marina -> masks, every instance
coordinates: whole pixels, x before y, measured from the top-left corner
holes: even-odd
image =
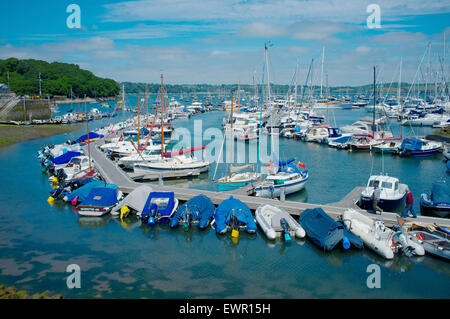
[[[449,299],[450,293],[450,113],[448,23],[449,7],[441,3],[418,3],[346,4],[329,1],[224,1],[220,2],[123,0],[112,3],[85,2],[48,8],[29,1],[26,12],[47,23],[30,24],[23,16],[23,4],[8,3],[0,52],[0,299],[62,298],[67,299],[151,299],[148,310],[186,315],[188,306],[219,300],[217,308],[205,306],[212,318],[221,311],[220,299],[245,300],[247,315],[254,299],[273,307],[270,315],[280,317],[273,298],[291,302],[299,310],[298,299]],[[174,303],[160,303],[160,299],[172,299]]]

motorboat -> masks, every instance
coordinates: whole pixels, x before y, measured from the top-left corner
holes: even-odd
[[[369,179],[366,188],[362,192],[359,199],[358,206],[364,209],[368,210],[372,210],[373,206],[373,202],[372,195],[373,197],[374,185],[377,181],[380,189],[380,199],[377,205],[384,211],[388,211],[392,212],[401,206],[404,202],[406,197],[406,193],[407,185],[400,183],[398,178],[387,176],[389,175],[372,175]]]
[[[178,199],[175,198],[174,192],[151,192],[148,197],[146,201],[145,205],[142,211],[137,213],[142,222],[143,223],[152,226],[156,223],[165,223],[169,222],[170,218],[178,208]]]
[[[295,157],[287,161],[282,161],[273,164],[274,173],[267,175],[264,181],[255,184],[255,192],[257,197],[264,197],[269,198],[280,197],[283,192],[285,196],[302,190],[309,179],[309,175],[307,170],[300,171],[294,163]]]
[[[442,143],[433,141],[429,141],[424,139],[414,138],[405,138],[402,143],[399,150],[399,154],[402,156],[410,156],[414,157],[425,156],[431,156],[437,154],[442,148]]]
[[[224,234],[231,230],[232,232],[232,236],[238,236],[240,230],[244,230],[249,233],[252,234],[256,233],[257,228],[251,212],[248,206],[240,200],[230,196],[229,198],[220,203],[216,209],[214,216],[214,225],[215,229],[218,234]]]
[[[179,208],[173,215],[170,219],[169,224],[170,228],[175,228],[182,224],[185,230],[189,229],[191,224],[196,224],[200,229],[204,229],[209,226],[214,217],[215,210],[215,206],[212,202],[206,195],[200,194],[190,199],[182,205]]]
[[[269,239],[273,240],[279,237],[283,237],[285,241],[290,241],[292,237],[300,238],[304,238],[306,234],[304,229],[300,225],[291,215],[284,210],[276,206],[265,204],[260,206],[259,206],[255,212],[256,221],[263,231],[267,237]]]
[[[299,221],[305,231],[307,236],[312,240],[312,242],[324,250],[329,251],[333,250],[337,245],[341,243],[344,249],[348,249],[353,246],[359,249],[363,247],[363,243],[361,239],[346,229],[341,221],[336,221],[324,212],[323,208],[317,208],[313,209],[307,209],[300,214]]]
[[[428,215],[437,216],[445,218],[449,216],[450,212],[450,188],[448,184],[443,182],[437,182],[432,185],[431,191],[429,194],[425,193],[421,193],[420,205],[421,213],[424,215]]]
[[[102,216],[110,212],[110,211],[118,202],[118,195],[117,186],[115,187],[97,187],[92,189],[85,199],[81,204],[77,206],[78,213],[82,216],[91,216],[95,217]]]
[[[111,215],[115,216],[120,214],[122,218],[124,214],[127,215],[132,211],[137,214],[142,212],[149,196],[152,191],[152,187],[148,185],[140,185],[132,191],[111,210]]]

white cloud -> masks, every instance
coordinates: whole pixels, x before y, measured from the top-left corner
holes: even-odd
[[[240,29],[237,36],[244,37],[251,37],[268,38],[281,36],[285,34],[286,32],[285,28],[279,26],[271,25],[265,23],[257,22],[252,23],[244,25]]]
[[[371,50],[371,48],[366,46],[358,46],[355,50],[355,52],[363,54],[366,54],[370,52]]]
[[[389,32],[371,37],[371,41],[379,43],[392,44],[417,43],[425,41],[428,37],[424,34],[419,32],[415,33],[413,32],[399,31],[397,32]]]

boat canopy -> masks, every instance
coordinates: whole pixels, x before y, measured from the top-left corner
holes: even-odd
[[[117,211],[119,211],[122,207],[126,206],[131,208],[135,210],[140,213],[144,208],[147,199],[149,195],[152,191],[152,187],[145,185],[141,185],[135,189],[130,193],[116,206],[115,206],[111,212],[113,215]]]
[[[431,196],[431,200],[435,203],[450,203],[450,188],[448,184],[444,183],[435,183],[432,185]]]
[[[82,203],[82,206],[105,207],[114,206],[117,202],[117,189],[110,187],[98,187],[92,189],[86,198]]]
[[[209,222],[213,217],[215,210],[215,206],[212,202],[207,196],[201,194],[194,197],[189,200],[180,207],[170,222],[171,226],[176,223],[175,219],[180,220],[184,218],[186,214],[186,210],[190,213],[193,220],[199,220],[199,227],[202,228],[206,227]]]
[[[94,132],[89,132],[89,138],[90,140],[99,138],[103,138],[104,136],[105,135],[98,134]],[[88,138],[88,134],[87,134],[80,136],[76,141],[77,143],[81,143],[86,141]]]
[[[231,196],[225,200],[217,207],[215,215],[216,227],[216,232],[222,232],[230,222],[230,219],[233,213],[238,218],[239,224],[246,225],[247,231],[256,230],[256,225],[251,212],[248,206],[244,203],[238,199],[234,198]]]
[[[73,157],[80,156],[81,154],[80,152],[70,151],[69,151],[51,160],[54,164],[58,165],[68,163]]]
[[[148,197],[144,207],[142,211],[142,215],[146,215],[150,214],[151,207],[155,204],[157,208],[158,213],[162,216],[170,216],[172,212],[175,205],[175,201],[174,192],[151,192]]]
[[[66,195],[67,199],[67,201],[71,201],[76,197],[78,197],[78,201],[81,202],[85,199],[93,188],[98,187],[102,187],[106,186],[105,182],[100,180],[93,180],[91,181],[86,184]]]
[[[418,151],[422,149],[423,141],[419,139],[415,138],[405,138],[402,143],[401,145],[401,149],[404,150]]]

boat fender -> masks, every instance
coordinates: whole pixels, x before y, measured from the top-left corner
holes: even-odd
[[[54,201],[54,198],[51,196],[49,196],[47,200],[51,205]]]
[[[344,235],[342,242],[343,247],[346,251],[347,250],[349,249],[351,245],[349,239],[345,236]]]
[[[72,206],[76,206],[78,202],[78,196],[76,196],[71,202]]]
[[[55,176],[52,177],[52,182],[53,184],[57,184],[58,180],[59,179]]]

